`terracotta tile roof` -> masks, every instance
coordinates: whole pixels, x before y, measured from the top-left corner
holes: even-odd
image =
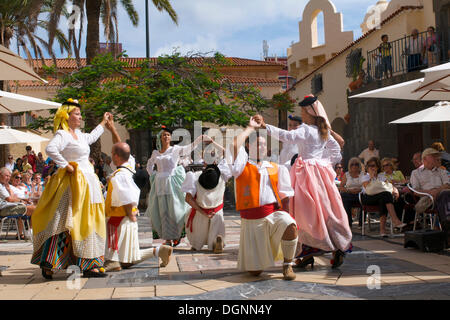
[[[227,80],[234,84],[252,85],[259,86],[270,86],[281,87],[285,82],[277,79],[260,78],[252,77],[245,77],[224,75],[223,80]],[[34,88],[44,88],[57,87],[61,86],[61,82],[58,79],[48,80],[48,84],[43,83],[39,81],[33,81],[29,80],[21,81],[10,81],[9,83],[12,88],[16,88],[16,83],[18,83],[19,87]],[[101,83],[105,83],[111,81],[116,81],[120,79],[120,77],[115,77],[113,78],[108,78],[101,81]]]
[[[257,60],[248,59],[233,57],[228,57],[225,59],[229,61],[229,65],[221,65],[224,67],[237,67],[260,66],[272,66],[281,67],[283,64],[276,62],[269,62]],[[61,58],[56,60],[56,65],[59,70],[76,69],[77,65],[76,59],[72,58]],[[130,68],[136,68],[140,64],[146,61],[146,58],[121,58],[120,60],[128,63]],[[204,65],[204,61],[213,58],[193,58],[192,60],[194,64],[200,66]],[[42,68],[42,60],[38,59],[34,59],[33,62],[35,68],[40,69]],[[45,59],[45,66],[52,66],[54,63],[52,59]],[[86,59],[82,58],[80,62],[82,67],[86,65]],[[151,63],[156,63],[156,58],[150,58]]]
[[[297,80],[296,84],[291,87],[286,91],[291,91],[300,83],[312,75],[320,69],[334,60],[350,48],[354,46],[373,33],[378,29],[374,28],[364,34],[359,38],[348,45],[337,53],[332,57],[306,75],[301,78],[302,79]],[[380,25],[381,26],[385,24],[397,16],[402,12],[408,10],[423,9],[423,6],[402,6],[397,10],[390,15],[381,22]]]

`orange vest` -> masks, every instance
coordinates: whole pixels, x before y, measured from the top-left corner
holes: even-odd
[[[235,181],[235,187],[236,209],[238,211],[256,208],[260,207],[260,196],[259,192],[260,188],[260,175],[257,166],[250,164],[248,161],[242,173]],[[267,168],[271,185],[279,205],[281,208],[281,202],[278,191],[278,164],[271,162],[272,167],[267,167]]]
[[[112,177],[114,177],[116,173],[120,171],[120,169],[118,169],[112,174],[111,178],[108,183],[108,187],[106,200],[105,203],[105,209],[106,217],[123,217],[127,216],[126,210],[125,210],[124,206],[116,207],[111,206],[112,200],[112,196],[113,186],[111,182]],[[138,210],[137,208],[133,208],[133,212]]]

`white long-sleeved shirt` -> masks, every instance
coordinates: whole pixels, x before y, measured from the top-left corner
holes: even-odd
[[[266,125],[266,128],[269,135],[273,136],[281,142],[286,143],[296,144],[298,148],[298,155],[304,160],[311,160],[323,164],[321,165],[336,164],[342,160],[341,149],[337,141],[329,134],[328,139],[324,141],[320,136],[317,126],[304,124],[303,122],[297,129],[289,131],[278,128],[271,125]]]
[[[88,183],[91,203],[101,203],[104,201],[101,191],[100,183],[92,165],[89,161],[90,145],[94,143],[103,134],[104,130],[103,126],[99,125],[90,133],[83,133],[78,129],[74,130],[78,140],[75,140],[71,134],[64,130],[58,130],[50,141],[46,149],[47,154],[59,167],[64,168],[71,162],[76,162],[79,168],[84,175]]]

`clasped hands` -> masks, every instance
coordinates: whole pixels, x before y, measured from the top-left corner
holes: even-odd
[[[266,125],[262,116],[258,114],[250,118],[249,125],[249,127],[254,128],[252,129],[263,128],[263,130],[266,126]]]

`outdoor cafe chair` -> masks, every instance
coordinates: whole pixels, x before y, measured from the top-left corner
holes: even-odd
[[[428,216],[430,223],[430,228],[432,231],[435,227],[437,222],[441,231],[443,229],[442,228],[438,220],[438,213],[435,207],[434,200],[432,195],[427,193],[416,191],[409,183],[407,186],[409,190],[413,193],[415,203],[414,204],[420,199],[419,195],[428,197],[431,201],[431,206],[424,211],[422,214],[415,212],[414,225],[413,229],[415,232],[417,221],[420,219],[422,223],[422,228],[426,230],[426,224],[427,219],[426,219]]]

